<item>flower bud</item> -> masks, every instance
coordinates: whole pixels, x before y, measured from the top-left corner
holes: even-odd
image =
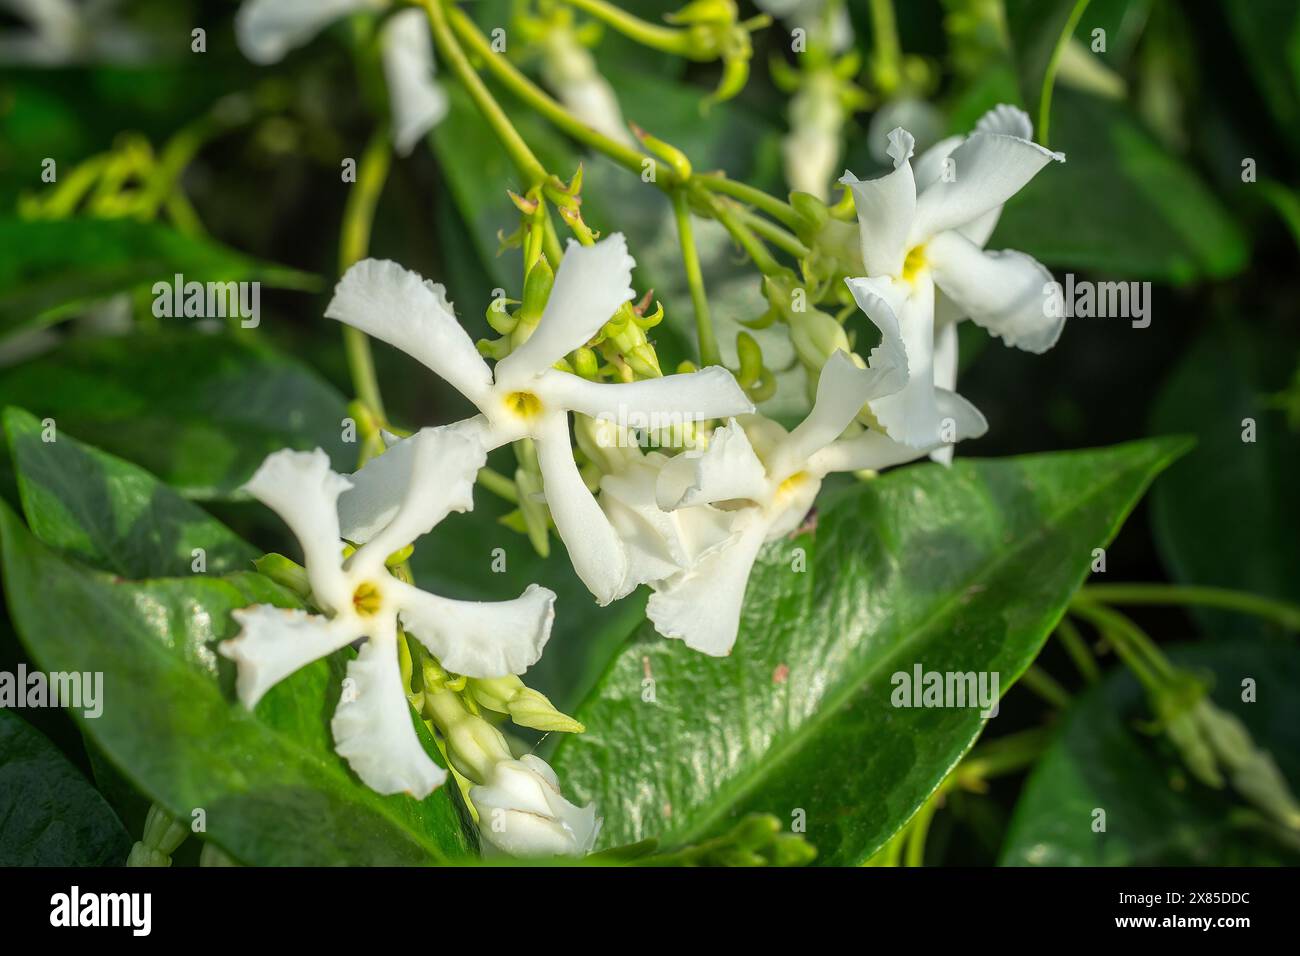
[[[560,791],[555,773],[544,761],[531,753],[517,759],[502,760],[493,766],[486,782],[470,789],[470,800],[478,814],[480,830],[485,843],[501,852],[518,857],[583,856],[591,850],[599,833],[601,820],[596,817],[594,805],[579,807],[567,800]]]

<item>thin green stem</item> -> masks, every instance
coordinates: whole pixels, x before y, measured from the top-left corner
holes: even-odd
[[[733,238],[750,257],[760,272],[765,275],[777,275],[787,271],[773,257],[760,238],[726,206],[726,200],[710,202],[709,208],[715,219],[724,226]]]
[[[895,13],[892,0],[870,0],[869,5],[872,27],[877,76],[892,76],[896,81],[900,79],[901,45],[898,37]],[[887,94],[893,90],[884,90]]]
[[[1063,709],[1069,706],[1072,700],[1071,696],[1067,690],[1046,671],[1036,664],[1030,666],[1021,677],[1021,683],[1044,700],[1056,707]]]
[[[924,856],[928,830],[937,811],[939,802],[943,791],[939,788],[919,809],[908,826],[908,836],[903,865],[910,867],[919,867],[924,865]]]
[[[703,366],[721,365],[721,358],[711,320],[709,306],[691,220],[688,197],[685,190],[680,188],[673,191],[671,196],[686,277],[692,300],[701,362]]]
[[[477,475],[477,482],[485,488],[508,502],[518,504],[518,490],[513,480],[486,466],[479,469]]]
[[[387,129],[381,126],[373,135],[364,152],[358,165],[356,182],[352,186],[345,207],[341,232],[339,257],[340,275],[367,255],[375,210],[387,178],[391,157],[391,149]],[[379,422],[385,421],[386,417],[368,338],[362,331],[345,324],[343,328],[344,345],[351,377],[358,399]]]
[[[1052,98],[1056,73],[1065,50],[1077,27],[1090,0],[1077,0],[1053,49],[1045,70],[1040,94],[1038,124],[1038,141],[1045,146],[1049,143],[1049,128]]]
[[[1300,631],[1300,608],[1288,602],[1224,588],[1155,584],[1099,584],[1084,587],[1078,594],[1082,599],[1102,604],[1183,606],[1192,605],[1236,611],[1270,620],[1289,630]]]
[[[571,5],[599,19],[626,37],[651,48],[679,56],[694,58],[690,37],[686,31],[648,22],[604,0],[564,0]]]
[[[741,209],[737,211],[739,218],[759,236],[797,259],[801,259],[809,255],[810,251],[793,234],[747,209]]]
[[[492,51],[490,44],[474,22],[458,8],[447,4],[446,18],[455,34],[482,59],[486,66],[509,91],[535,111],[569,135],[635,172],[641,173],[648,161],[654,166],[655,183],[666,189],[674,183],[676,177],[668,167],[654,158],[594,130],[574,117],[562,106],[515,67],[508,58]],[[420,0],[431,10],[436,6],[441,11],[446,0]],[[475,80],[481,87],[482,83],[475,73]],[[472,72],[466,60],[465,68]]]
[[[1079,672],[1088,683],[1093,683],[1100,679],[1100,669],[1084,638],[1075,624],[1067,618],[1063,618],[1058,623],[1056,632]]]
[[[525,180],[528,187],[540,185],[548,180],[548,173],[523,139],[473,67],[449,23],[448,14],[454,19],[459,11],[442,0],[418,0],[429,16],[433,36],[439,55],[464,87]],[[485,48],[478,51],[489,65],[506,59],[492,51],[485,38],[478,34]]]
[[[695,177],[694,181],[707,190],[726,195],[752,206],[775,219],[790,229],[799,229],[802,223],[799,216],[790,204],[753,186],[727,178],[724,174],[707,173]]]
[[[1175,676],[1172,666],[1159,651],[1150,637],[1126,616],[1100,604],[1096,604],[1076,596],[1071,603],[1071,611],[1088,620],[1097,627],[1148,690],[1157,690]]]
[[[1014,733],[982,744],[972,750],[958,766],[951,777],[957,783],[969,788],[979,787],[985,780],[1017,772],[1035,763],[1050,743],[1054,736],[1052,728],[1040,727]]]

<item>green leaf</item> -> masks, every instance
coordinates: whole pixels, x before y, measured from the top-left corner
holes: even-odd
[[[190,573],[190,546],[208,546],[208,565],[238,566],[252,549],[215,520],[136,467],[61,436],[52,445],[40,442],[39,423],[21,411],[9,410],[5,417],[30,530],[6,507],[0,510],[5,591],[15,628],[32,659],[45,670],[103,673],[103,715],[91,721],[72,714],[106,759],[138,789],[183,821],[204,810],[207,836],[241,862],[268,864],[402,864],[443,862],[472,852],[450,786],[422,800],[379,796],[362,784],[334,752],[329,723],[338,699],[350,648],[303,668],[271,690],[251,715],[234,699],[234,666],[215,653],[216,644],[238,632],[230,612],[257,603],[300,606],[293,594],[254,572],[234,572],[222,577]],[[442,762],[425,725],[412,717],[427,751]],[[116,573],[93,571],[56,552],[58,548]],[[139,582],[122,578],[147,574],[178,575]]]
[[[130,578],[191,574],[199,548],[209,573],[248,568],[260,553],[195,505],[180,497],[143,469],[85,445],[19,409],[8,408],[2,416],[23,506],[34,533],[43,541],[94,566]]]
[[[1241,48],[1241,59],[1252,73],[1268,107],[1276,120],[1278,130],[1288,141],[1293,150],[1300,152],[1300,8],[1290,0],[1260,0],[1247,4],[1228,1],[1223,3],[1224,12]]]
[[[1164,477],[1152,494],[1151,513],[1155,541],[1169,574],[1179,583],[1221,586],[1300,603],[1300,539],[1294,530],[1300,526],[1300,503],[1289,481],[1300,472],[1300,435],[1290,429],[1283,411],[1270,405],[1269,394],[1283,388],[1295,367],[1295,353],[1278,334],[1258,332],[1255,319],[1212,323],[1176,367],[1153,406],[1152,427],[1194,433],[1198,439],[1197,449]],[[1195,609],[1207,632],[1224,636],[1262,633],[1265,627],[1257,621],[1228,613]],[[1247,418],[1254,421],[1254,442],[1243,441]]]
[[[0,866],[91,866],[118,865],[124,861],[132,843],[129,836],[106,802],[84,777],[46,737],[10,710],[0,710]]]
[[[1008,204],[988,247],[1017,249],[1035,256],[1050,267],[1091,269],[1128,279],[1145,279],[1185,283],[1201,277],[1221,278],[1235,274],[1245,267],[1248,249],[1243,232],[1193,172],[1159,146],[1122,104],[1062,88],[1056,94],[1051,147],[1066,152],[1067,162],[1048,166]]]
[[[751,575],[739,640],[730,658],[710,659],[642,628],[577,713],[588,733],[559,743],[552,764],[577,799],[594,800],[605,819],[604,845],[617,845],[656,835],[666,843],[691,842],[718,833],[748,812],[766,812],[788,821],[801,809],[820,863],[851,864],[866,860],[911,817],[975,740],[984,726],[977,709],[907,709],[891,707],[892,674],[914,670],[997,672],[1004,692],[1032,661],[1087,571],[1093,549],[1108,543],[1153,477],[1188,447],[1186,441],[1166,438],[1095,450],[990,461],[959,460],[951,470],[929,464],[900,470],[825,499],[813,532],[768,545]],[[807,571],[792,571],[795,547],[807,554]],[[642,701],[645,680],[653,680],[655,702]]]
[[[171,285],[177,273],[187,282],[259,281],[273,287],[310,290],[320,287],[317,277],[280,266],[263,263],[208,239],[187,236],[159,223],[85,218],[51,221],[30,221],[0,218],[0,338],[22,328],[50,324],[89,302],[159,282]],[[167,321],[185,322],[190,320],[178,318]]]
[[[141,465],[188,497],[202,500],[231,498],[269,453],[284,447],[326,449],[338,471],[350,471],[356,455],[341,439],[341,422],[347,414],[345,398],[307,367],[260,344],[225,334],[206,334],[180,329],[145,335],[71,340],[49,355],[8,370],[0,381],[0,407],[17,404],[42,418],[53,417],[62,430],[93,437],[99,447]]]
[[[1267,823],[1229,790],[1216,791],[1193,780],[1162,740],[1140,733],[1133,724],[1152,719],[1143,692],[1128,670],[1120,670],[1078,699],[1063,720],[1058,736],[1031,774],[1016,808],[1001,857],[1003,865],[1091,866],[1300,865],[1300,840],[1292,834],[1289,850]],[[1293,789],[1300,789],[1300,702],[1293,691],[1300,679],[1300,651],[1290,641],[1236,640],[1172,649],[1168,656],[1179,665],[1215,674],[1214,703],[1244,720],[1256,744],[1269,750]],[[1241,681],[1246,678],[1256,681],[1258,697],[1254,703],[1241,702]],[[1105,832],[1093,832],[1094,813],[1105,810]]]

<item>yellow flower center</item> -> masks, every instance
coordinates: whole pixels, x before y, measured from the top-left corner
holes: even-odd
[[[382,596],[377,586],[369,582],[365,582],[358,586],[352,597],[354,608],[359,615],[366,616],[371,616],[377,613],[382,605]]]
[[[914,282],[919,273],[927,267],[924,245],[918,245],[909,250],[904,260],[902,276],[904,280],[910,283]]]
[[[781,482],[776,491],[776,498],[780,499],[793,493],[808,480],[808,476],[806,472],[800,471],[788,477]]]
[[[531,419],[537,416],[542,410],[542,404],[539,398],[531,392],[517,391],[508,394],[505,398],[505,406],[513,414],[524,419]]]

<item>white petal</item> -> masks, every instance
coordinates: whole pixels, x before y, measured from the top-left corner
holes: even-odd
[[[860,435],[835,442],[814,456],[810,464],[810,470],[818,474],[864,470],[880,470],[919,459],[929,454],[932,458],[943,450],[951,451],[953,445],[937,438],[928,445],[918,448],[896,442],[881,431],[870,429]],[[954,442],[981,437],[987,430],[987,424],[982,414],[962,397],[948,390],[940,389],[936,391],[936,405],[941,422],[950,425]]]
[[[415,447],[410,438],[389,440],[391,436],[385,435],[386,451],[368,462],[358,471],[348,477],[353,486],[341,495],[338,503],[341,533],[344,538],[358,544],[366,543],[391,523],[410,489]],[[465,433],[486,446],[491,434],[484,416],[476,416],[441,428]]]
[[[594,68],[591,74],[576,80],[554,83],[554,89],[561,102],[572,115],[587,126],[622,144],[640,149],[629,133],[613,88]]]
[[[927,257],[931,264],[935,283],[965,314],[1009,345],[1037,353],[1045,351],[1056,343],[1065,321],[1061,289],[1047,269],[1030,256],[1017,251],[986,252],[966,238],[954,232],[939,234],[927,246]]]
[[[270,688],[302,667],[330,654],[357,639],[362,634],[356,621],[349,617],[332,620],[300,610],[279,608],[268,605],[258,605],[232,612],[232,616],[241,626],[241,632],[234,638],[219,644],[219,653],[238,664],[237,693],[242,703],[251,710]]]
[[[341,698],[331,723],[337,753],[346,759],[353,770],[368,787],[382,794],[407,793],[420,800],[446,780],[447,772],[435,764],[423,748],[412,724],[412,712],[405,694],[398,659],[395,629],[390,627],[383,633],[371,637],[348,667]]]
[[[1033,125],[1028,113],[1018,107],[1008,104],[998,104],[985,113],[976,123],[975,131],[1006,135],[1032,142],[1033,136]]]
[[[267,64],[280,60],[290,50],[308,42],[331,22],[358,11],[380,9],[383,0],[247,0],[236,14],[235,27],[238,45],[246,57],[256,63]]]
[[[553,624],[555,593],[533,583],[517,599],[497,602],[479,602],[447,599],[397,581],[395,586],[389,584],[404,627],[451,671],[475,678],[490,678],[521,674],[540,658]]]
[[[559,536],[564,541],[575,572],[602,606],[616,598],[627,571],[627,556],[618,535],[584,483],[574,459],[569,437],[566,414],[555,412],[545,416],[538,426],[535,441],[546,499]]]
[[[919,194],[942,176],[945,161],[954,150],[964,142],[965,136],[957,135],[942,139],[923,152],[913,164],[916,189]]]
[[[614,233],[591,246],[582,246],[571,239],[556,274],[554,283],[542,316],[530,338],[496,366],[496,381],[506,387],[520,383],[550,367],[558,360],[593,337],[621,305],[635,296],[630,282],[635,260],[628,254],[626,241],[622,233]]]
[[[607,475],[601,481],[599,503],[624,544],[628,555],[628,568],[619,596],[629,593],[639,585],[662,580],[693,566],[700,556],[729,539],[732,518],[728,513],[705,506],[666,511],[658,505],[656,488],[663,465],[669,459],[653,453],[640,462],[631,463],[619,473]]]
[[[457,321],[443,286],[425,280],[418,274],[388,260],[366,259],[353,265],[340,280],[325,313],[326,317],[339,320],[397,348],[428,367],[481,408],[492,382],[492,375],[469,336]]]
[[[486,452],[476,430],[454,426],[422,429],[402,444],[402,452],[409,461],[410,469],[403,498],[391,521],[353,556],[350,566],[362,575],[380,571],[385,559],[430,531],[450,513],[470,511],[473,506],[473,489],[478,470],[486,463]],[[395,447],[380,455],[381,459],[395,453]]]
[[[957,377],[959,356],[957,325],[955,321],[940,321],[940,304],[951,302],[945,296],[936,296],[936,323],[934,361],[934,378],[937,389],[955,390]],[[953,458],[953,445],[946,445],[932,451],[930,455],[932,460],[945,466],[951,465]]]
[[[312,590],[318,601],[330,609],[337,610],[350,606],[351,595],[344,581],[341,559],[342,552],[337,507],[339,495],[351,486],[348,480],[332,471],[328,457],[322,449],[309,452],[286,449],[269,455],[243,489],[279,514],[297,538],[304,552],[305,564]]]
[[[648,428],[657,431],[687,422],[746,414],[754,411],[754,406],[737,383],[730,371],[720,366],[711,366],[699,371],[627,383],[605,383],[593,382],[572,374],[554,370],[545,371],[537,387],[538,395],[546,404],[641,430]]]
[[[737,535],[732,541],[706,555],[694,568],[656,587],[647,604],[647,614],[659,633],[667,637],[681,639],[691,648],[713,656],[724,656],[729,654],[737,638],[740,616],[750,572],[767,533],[767,524],[756,507],[737,519]]]
[[[807,417],[790,434],[787,440],[780,445],[769,470],[772,480],[779,482],[804,468],[809,458],[841,435],[869,400],[897,392],[907,383],[906,368],[900,370],[888,362],[878,368],[860,369],[844,351],[836,350],[821,370],[814,405]]]
[[[939,180],[931,183],[917,198],[915,218],[909,238],[909,245],[922,243],[941,232],[962,227],[1000,206],[1027,184],[1040,169],[1052,160],[1063,161],[1065,157],[1027,140],[1002,134],[976,131],[950,154],[954,172],[952,181]]]
[[[421,9],[407,9],[389,17],[383,29],[382,56],[392,115],[394,149],[399,155],[406,155],[445,115],[448,108],[447,96],[434,80],[435,66],[428,18]]]
[[[741,499],[762,502],[766,500],[770,485],[765,467],[754,451],[743,428],[734,419],[713,431],[708,447],[702,454],[682,453],[665,466],[658,480],[657,495],[660,506],[667,510],[711,503]]]
[[[908,247],[907,242],[916,212],[917,196],[910,159],[909,135],[899,128],[890,133],[891,149],[895,156],[895,170],[874,180],[862,181],[847,171],[839,182],[851,188],[859,222],[862,255],[868,276],[901,274]]]
[[[886,339],[896,337],[906,356],[908,380],[900,391],[869,401],[870,410],[885,431],[894,439],[919,448],[935,440],[940,425],[935,403],[932,358],[934,343],[933,320],[933,283],[926,277],[921,277],[914,285],[886,279],[850,279],[846,281],[859,306],[878,327]]]
[[[502,761],[494,766],[491,778],[484,784],[471,788],[469,797],[479,815],[481,832],[487,843],[514,857],[583,856],[594,846],[600,827],[600,820],[596,818],[594,804],[579,808],[562,796],[553,770],[534,755],[526,755],[517,761]]]

